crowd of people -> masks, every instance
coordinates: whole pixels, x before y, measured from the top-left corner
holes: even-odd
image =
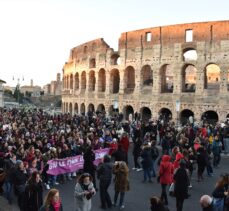
[[[198,182],[204,182],[203,174],[205,170],[210,178],[213,174],[213,170],[219,168],[222,151],[229,156],[229,125],[227,121],[222,125],[218,123],[213,125],[204,122],[197,124],[190,122],[183,127],[178,127],[168,118],[162,118],[145,122],[140,120],[138,116],[132,121],[123,121],[123,115],[119,114],[113,117],[108,117],[103,113],[88,112],[87,115],[77,115],[71,116],[70,114],[50,115],[37,108],[31,111],[0,108],[0,191],[6,198],[11,205],[14,192],[17,197],[19,207],[21,211],[55,210],[60,211],[64,209],[58,190],[54,187],[76,177],[76,183],[74,195],[76,211],[90,211],[92,207],[91,200],[98,190],[102,209],[118,206],[122,210],[125,206],[125,194],[129,189],[129,181],[130,149],[133,149],[132,153],[134,162],[133,171],[143,172],[142,183],[151,182],[155,177],[161,186],[161,197],[154,196],[150,199],[151,209],[156,211],[169,210],[167,192],[176,198],[177,211],[182,211],[184,200],[190,197],[189,190],[192,186],[191,181],[193,173],[197,167]],[[199,200],[203,210],[212,210],[223,211],[228,208],[228,185],[229,181],[228,174],[224,174],[219,179],[211,196],[205,195]],[[48,161],[54,159],[61,159],[77,155],[83,155],[84,165],[82,170],[75,172],[67,173],[56,176],[47,174],[49,167]],[[94,149],[110,148],[109,154],[104,157],[103,161],[97,168],[94,164],[95,156]],[[114,176],[114,200],[111,199],[108,189],[112,181]],[[49,191],[45,199],[43,201],[43,187]],[[133,142],[133,147],[130,147],[130,142]]]

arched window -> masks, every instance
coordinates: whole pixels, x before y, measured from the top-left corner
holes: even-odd
[[[95,91],[95,82],[96,84],[95,72],[94,71],[90,71],[89,76],[89,82],[88,87],[89,85],[88,90],[91,91]]]
[[[86,90],[86,73],[84,70],[81,75],[81,90],[84,91]]]
[[[215,64],[211,64],[207,65],[204,72],[205,72],[205,79],[204,84],[205,89],[214,90],[219,90],[220,84],[220,70],[219,66],[218,66]]]
[[[124,76],[125,90],[123,91],[127,94],[130,93],[134,93],[133,92],[135,88],[135,69],[131,66],[129,66],[125,69]]]
[[[161,92],[164,93],[172,93],[173,91],[173,73],[171,67],[172,66],[167,64],[162,66],[160,71],[161,83]]]
[[[76,73],[75,76],[75,90],[78,90],[79,88],[79,73]]]
[[[196,88],[196,73],[197,71],[194,65],[192,65],[188,64],[184,66],[182,72],[182,88],[183,92],[195,92]]]
[[[119,70],[117,69],[112,69],[110,73],[110,93],[114,93],[114,94],[119,92],[120,79]]]
[[[104,69],[100,69],[99,71],[98,84],[98,91],[101,92],[105,92],[106,86],[106,77],[105,70]]]

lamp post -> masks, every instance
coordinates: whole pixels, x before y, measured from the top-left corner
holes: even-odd
[[[20,103],[20,81],[24,81],[24,76],[22,76],[17,78],[17,83],[15,89],[15,91],[17,87],[17,95],[18,107]],[[13,75],[13,80],[14,82],[15,78]]]

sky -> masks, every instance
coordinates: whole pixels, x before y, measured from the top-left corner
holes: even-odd
[[[9,86],[16,86],[19,78],[20,85],[29,85],[32,78],[35,85],[42,86],[55,79],[58,72],[62,73],[62,67],[69,57],[70,49],[83,43],[98,38],[103,38],[113,48],[117,50],[118,44],[118,40],[122,32],[145,28],[175,24],[208,21],[229,20],[229,15],[228,11],[229,5],[229,0],[194,0],[190,1],[180,0],[161,0],[157,1],[153,0],[0,0],[0,79],[5,80]]]

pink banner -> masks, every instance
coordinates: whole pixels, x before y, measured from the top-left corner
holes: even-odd
[[[83,168],[83,166],[84,160],[82,155],[77,155],[79,156],[70,157],[63,159],[56,159],[50,160],[48,161],[49,167],[47,173],[51,175],[57,175],[67,173],[74,172],[78,170]],[[96,150],[94,151],[95,155],[95,159],[94,164],[97,166],[101,161],[103,157],[107,154],[109,154],[109,148],[104,148],[106,149],[102,149]]]

